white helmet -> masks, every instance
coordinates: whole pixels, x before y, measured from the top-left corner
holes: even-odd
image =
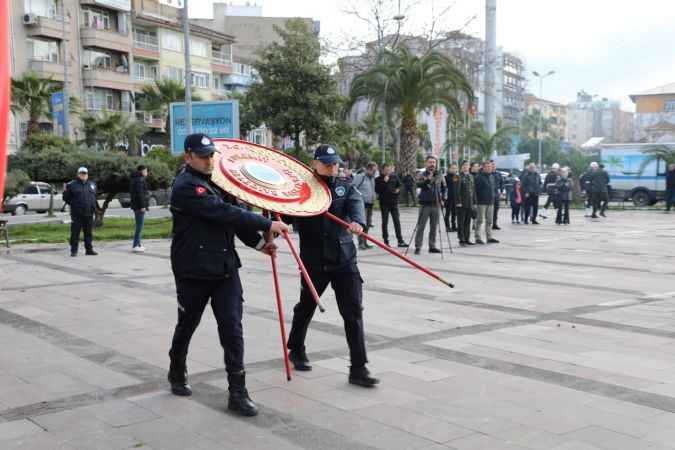
[[[552,169],[555,170],[559,170],[560,167],[558,163],[554,163],[552,166]]]
[[[593,168],[598,168],[598,163],[594,161],[595,162],[591,162],[590,167]]]

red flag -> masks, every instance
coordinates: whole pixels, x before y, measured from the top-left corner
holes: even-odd
[[[0,211],[2,211],[4,194],[4,187],[6,171],[9,124],[10,82],[10,55],[9,32],[9,23],[10,13],[8,0],[0,0],[0,35]]]

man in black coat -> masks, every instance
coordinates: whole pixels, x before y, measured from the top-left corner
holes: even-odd
[[[316,148],[312,163],[315,172],[327,185],[331,191],[332,202],[328,211],[350,224],[348,230],[324,215],[304,218],[293,218],[294,225],[298,232],[300,241],[300,255],[318,294],[322,295],[329,283],[334,290],[339,312],[342,317],[350,355],[349,383],[365,387],[372,387],[379,383],[378,379],[371,377],[368,371],[363,321],[362,280],[357,264],[357,253],[352,234],[359,234],[366,225],[364,202],[362,196],[350,180],[338,177],[338,165],[341,161],[335,148],[330,145],[322,144]],[[301,283],[300,301],[295,305],[291,331],[288,339],[289,357],[297,371],[311,371],[305,348],[306,334],[317,305],[303,279]]]
[[[502,229],[498,226],[498,215],[500,207],[500,203],[505,194],[505,186],[504,179],[501,173],[497,169],[496,164],[494,160],[490,160],[491,168],[491,175],[494,180],[494,186],[495,190],[494,195],[494,204],[493,215],[492,230],[498,230]]]
[[[97,206],[96,199],[96,184],[88,179],[89,176],[87,167],[80,167],[78,170],[78,177],[67,184],[66,185],[63,194],[63,201],[69,205],[71,218],[70,237],[70,256],[73,257],[77,256],[80,231],[83,230],[84,235],[85,255],[97,255],[93,248],[93,238],[92,234],[94,215]]]
[[[428,240],[430,253],[441,253],[441,250],[436,247],[436,234],[440,216],[441,202],[445,194],[446,187],[444,178],[441,173],[437,170],[437,159],[433,156],[427,156],[426,161],[426,169],[418,177],[417,185],[420,189],[419,200],[420,205],[418,214],[417,229],[415,239],[415,254],[420,254],[424,238],[424,232],[428,221],[430,225]]]
[[[245,383],[243,330],[241,321],[242,315],[243,292],[238,270],[241,265],[234,243],[235,235],[248,246],[273,256],[277,248],[273,241],[272,233],[288,232],[288,227],[282,222],[273,222],[262,216],[248,211],[237,204],[236,200],[212,182],[214,144],[208,136],[201,134],[190,134],[185,140],[185,168],[175,179],[170,200],[173,219],[173,237],[171,245],[171,263],[176,285],[178,309],[178,320],[173,337],[170,352],[170,366],[168,377],[173,395],[189,396],[192,392],[187,380],[187,357],[190,340],[199,323],[204,310],[209,301],[217,322],[220,342],[223,348],[229,387],[228,409],[245,416],[255,416],[259,410],[250,398]]]
[[[544,188],[547,195],[547,199],[543,208],[547,210],[554,198],[553,191],[555,186],[560,176],[560,167],[558,163],[555,163],[551,166],[551,170],[547,174],[544,181]],[[556,208],[558,207],[554,205]]]
[[[382,235],[385,244],[389,245],[388,222],[389,215],[391,215],[394,226],[395,233],[398,243],[398,247],[404,248],[409,246],[403,239],[401,229],[399,209],[399,195],[402,185],[397,175],[393,173],[392,166],[385,163],[382,167],[382,172],[375,180],[375,189],[380,205],[382,221]]]
[[[521,176],[521,189],[523,194],[525,205],[525,209],[524,224],[527,224],[530,219],[532,224],[538,225],[537,216],[538,218],[539,197],[541,189],[541,180],[540,175],[536,170],[536,166],[534,163],[530,163],[527,168],[527,169]]]
[[[482,170],[475,176],[475,184],[477,204],[477,215],[475,233],[475,244],[494,243],[500,242],[492,237],[492,229],[493,211],[495,199],[495,193],[494,178],[492,175],[492,165],[489,161],[483,163]],[[481,227],[485,226],[486,241],[481,240]]]
[[[470,172],[470,163],[467,161],[462,161],[461,166],[461,170],[457,187],[458,234],[459,246],[474,245],[470,240],[471,220],[475,212],[476,199],[475,184],[474,178]]]
[[[145,247],[141,246],[141,236],[144,224],[144,217],[149,207],[149,195],[146,183],[146,179],[148,175],[148,171],[147,167],[143,165],[139,165],[131,177],[129,190],[130,194],[130,208],[133,210],[135,219],[135,232],[132,247],[132,251],[136,253],[141,253],[145,251]]]
[[[671,163],[668,167],[668,171],[666,181],[666,211],[670,211],[672,206],[675,205],[675,163]]]
[[[447,193],[445,203],[445,207],[446,207],[444,219],[446,229],[456,233],[457,229],[457,197],[458,195],[457,190],[459,182],[458,166],[454,162],[449,167],[448,172],[445,176],[446,181]]]

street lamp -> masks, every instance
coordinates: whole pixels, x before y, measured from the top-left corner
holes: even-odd
[[[549,72],[543,75],[539,74],[536,70],[531,73],[539,79],[540,89],[540,94],[539,98],[542,103],[542,107],[540,107],[539,122],[538,148],[538,162],[539,170],[541,170],[542,162],[542,138],[541,134],[543,123],[543,80],[547,77],[552,75],[556,72],[554,70],[550,70]]]
[[[386,159],[385,155],[386,153],[386,136],[385,132],[386,126],[386,86],[385,89],[385,104],[383,104],[382,122],[381,126],[382,144],[382,155],[381,162],[384,166]],[[397,22],[397,29],[395,38],[393,44],[394,48],[397,44],[398,40],[401,26],[401,22],[405,19],[405,15],[399,13],[392,18]],[[381,59],[384,48],[383,36],[382,35],[379,47],[379,51],[380,53],[378,59]],[[400,0],[399,2],[399,12],[400,10]]]

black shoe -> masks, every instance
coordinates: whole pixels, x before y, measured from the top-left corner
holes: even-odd
[[[245,385],[245,370],[240,372],[228,374],[229,392],[228,409],[246,417],[252,417],[258,415],[258,407],[250,398]]]
[[[534,219],[531,223],[534,225],[539,225],[540,223],[535,220]]]
[[[466,247],[468,244],[464,242],[459,242],[459,246],[462,247]]]
[[[376,378],[371,377],[368,369],[364,366],[365,367],[357,368],[351,367],[349,375],[349,383],[357,385],[364,387],[373,387],[378,384],[379,384],[380,380]]]
[[[383,240],[383,243],[388,246],[390,246],[389,241],[387,240]]]
[[[590,217],[595,219],[600,218],[596,215],[594,214],[590,216]]]
[[[441,253],[441,250],[437,248],[430,248],[429,251],[429,253],[437,254]]]
[[[502,229],[498,226],[497,225],[493,225],[492,228],[494,230],[500,230]]]
[[[522,222],[524,225],[528,225],[529,224],[527,220],[526,220]]]
[[[453,232],[457,232],[458,230],[459,229],[455,226],[453,226],[450,231]]]
[[[416,255],[419,255],[421,252],[422,251],[418,248],[417,247],[414,251],[415,256]]]
[[[604,217],[608,217],[602,212],[601,211],[600,216]]]
[[[480,239],[476,239],[475,242],[475,244],[482,245],[486,244]]]
[[[98,253],[92,249],[93,250],[87,250],[85,254],[85,255],[94,256],[98,255]]]
[[[77,252],[71,252],[70,255],[71,257],[75,257],[77,256]]]
[[[304,349],[300,350],[289,350],[289,359],[292,363],[295,370],[300,371],[312,371],[312,366],[310,365]]]
[[[470,241],[466,241],[465,244],[469,246],[472,246],[477,244],[475,243]]]
[[[192,396],[192,391],[191,386],[187,382],[187,371],[185,363],[177,363],[172,361],[167,378],[171,386],[171,392],[177,396]]]
[[[403,241],[399,241],[397,246],[400,248],[408,248],[409,246],[408,244]]]
[[[487,243],[495,244],[500,242],[499,240],[492,238],[491,238],[487,240]]]

